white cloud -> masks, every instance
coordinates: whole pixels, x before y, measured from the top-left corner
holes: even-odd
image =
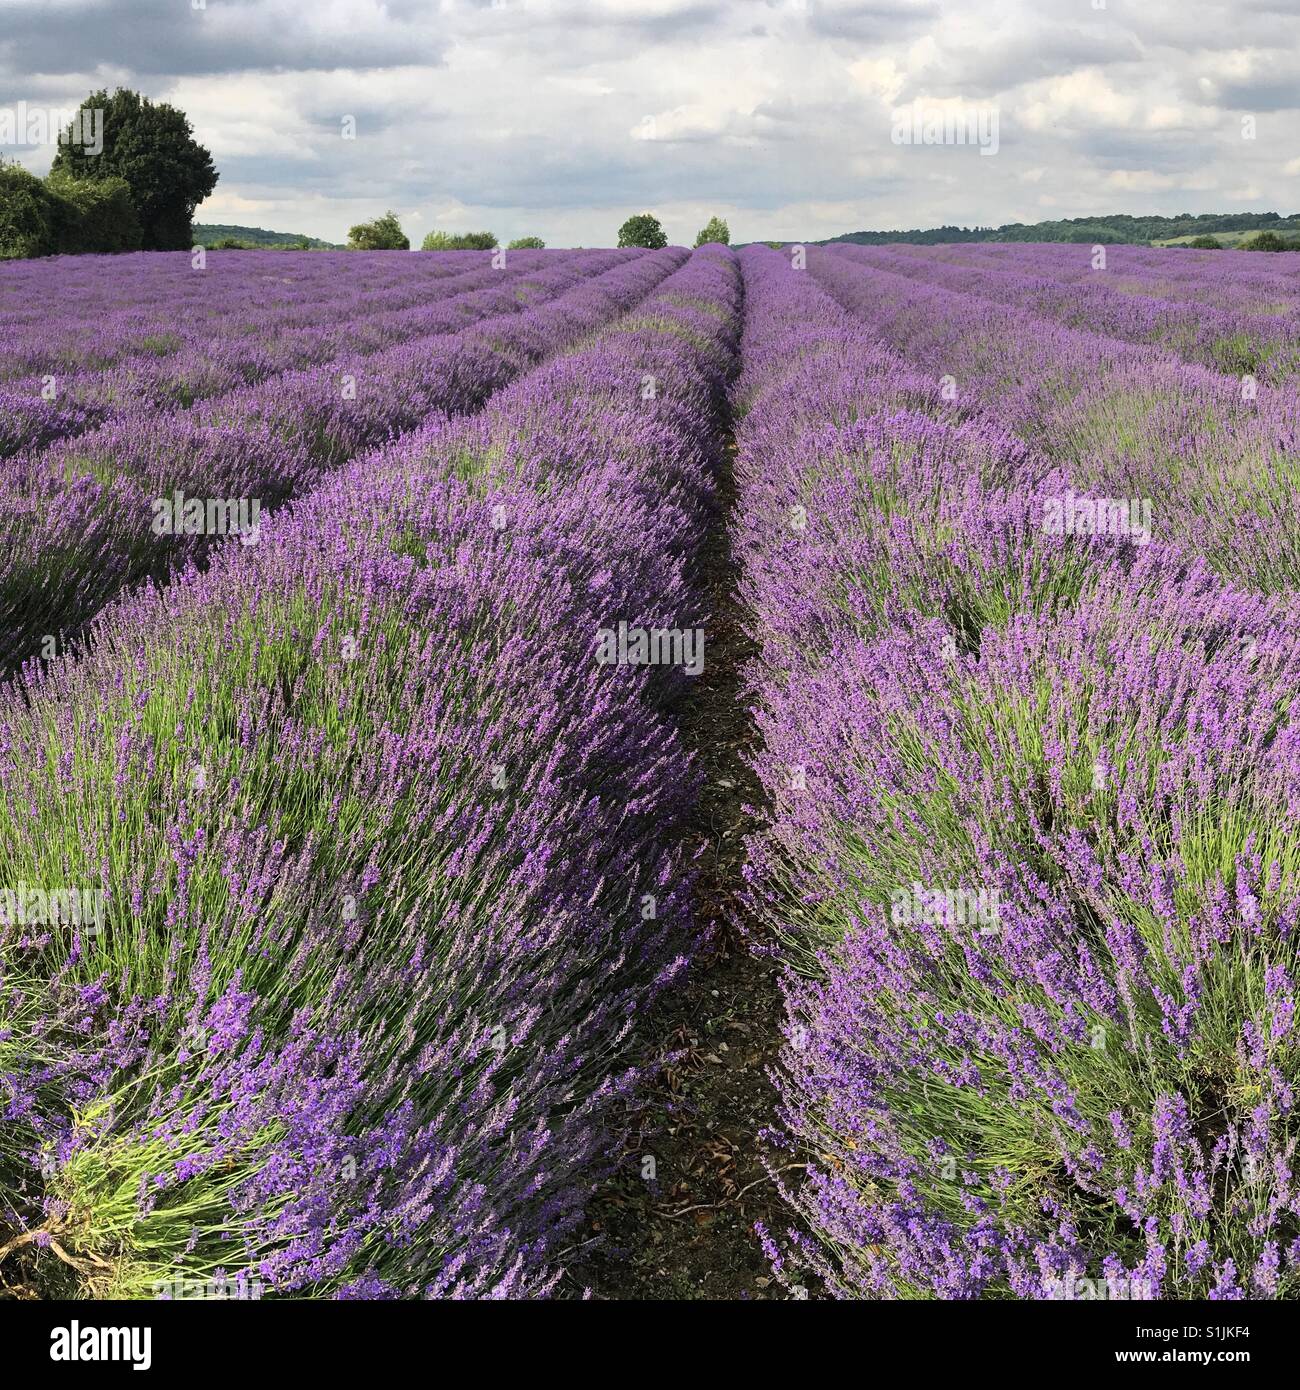
[[[1131,129],[1140,119],[1140,103],[1135,93],[1118,91],[1103,73],[1088,68],[1032,83],[1016,106],[1018,120],[1027,129],[1034,131],[1060,131],[1086,129]]]
[[[897,101],[903,90],[907,77],[894,58],[886,56],[879,58],[863,57],[848,66],[848,70],[854,81],[870,96],[891,105]]]

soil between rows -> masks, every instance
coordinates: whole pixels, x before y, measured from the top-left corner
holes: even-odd
[[[737,571],[727,529],[736,503],[732,445],[727,446],[719,479],[719,508],[701,560],[709,613],[705,664],[683,712],[682,734],[706,780],[688,832],[690,852],[701,849],[695,900],[696,921],[709,932],[706,945],[687,976],[662,998],[648,1019],[633,1059],[653,1078],[625,1109],[617,1176],[591,1205],[580,1242],[567,1259],[563,1294],[617,1300],[752,1299],[783,1297],[753,1229],[757,1220],[782,1229],[790,1220],[763,1163],[757,1135],[772,1120],[777,1096],[767,1073],[780,1047],[783,1012],[777,965],[753,951],[752,924],[745,922],[737,897],[752,818],[744,808],[761,805],[762,791],[747,762],[757,737],[746,698],[743,671],[753,653],[735,583]],[[655,1180],[641,1177],[644,1156],[655,1158]]]

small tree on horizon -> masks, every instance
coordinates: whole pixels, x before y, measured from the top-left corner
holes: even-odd
[[[385,215],[367,223],[358,224],[349,229],[348,250],[410,250],[409,240],[402,230],[396,214],[390,209]]]
[[[618,248],[635,247],[649,249],[664,249],[668,244],[666,236],[658,219],[648,212],[629,217],[618,231]]]
[[[546,242],[541,238],[536,236],[525,236],[512,240],[508,245],[507,250],[538,249],[545,249]]]
[[[726,245],[730,245],[730,236],[728,224],[721,218],[713,216],[698,233],[694,243],[695,249],[706,244],[715,243]]]

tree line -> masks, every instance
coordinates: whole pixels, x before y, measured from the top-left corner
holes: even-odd
[[[390,210],[372,221],[358,224],[349,230],[348,249],[369,250],[410,250],[410,242],[396,214]],[[619,229],[617,246],[659,249],[668,246],[667,237],[658,218],[647,212],[630,216]],[[422,251],[471,250],[494,250],[499,244],[496,236],[489,231],[457,233],[435,230],[427,234],[421,245]],[[730,234],[726,221],[714,216],[701,228],[694,242],[695,247],[710,243],[730,244]],[[509,242],[505,250],[542,249],[546,243],[538,236],[525,236]]]
[[[923,245],[971,242],[1068,242],[1084,244],[1146,244],[1183,237],[1208,237],[1216,233],[1251,231],[1277,233],[1300,231],[1300,219],[1284,219],[1276,212],[1257,213],[1150,215],[1118,214],[1046,221],[1033,224],[1010,223],[997,226],[951,226],[903,231],[862,231],[844,234],[830,240],[867,245],[902,243]]]

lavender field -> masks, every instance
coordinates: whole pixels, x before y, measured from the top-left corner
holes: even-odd
[[[724,246],[695,249],[143,254],[17,260],[0,268],[0,1268],[35,1298],[515,1299],[630,1296],[676,1260],[730,1271],[708,1296],[875,1300],[1270,1299],[1300,1296],[1297,950],[1300,923],[1300,255],[1057,244]],[[745,1119],[708,1135],[728,1149],[718,1204],[674,1155],[725,1052],[750,1100]],[[726,1035],[718,990],[691,984],[722,953],[779,976],[779,1007]],[[673,1223],[724,1204],[721,1223]]]

